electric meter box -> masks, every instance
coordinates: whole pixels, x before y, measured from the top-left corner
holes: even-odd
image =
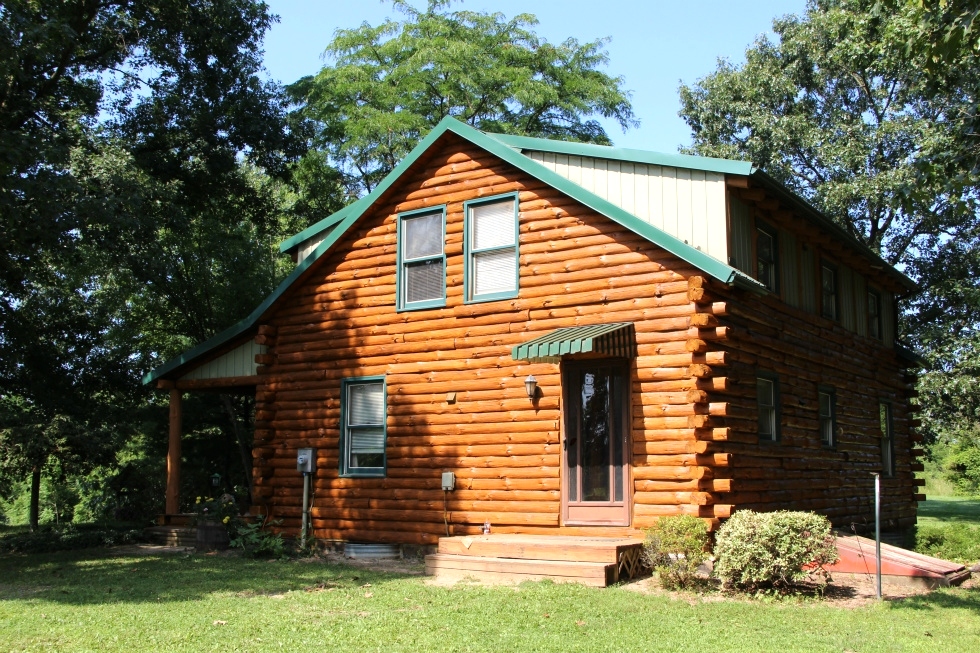
[[[305,474],[312,474],[315,470],[315,449],[311,448],[302,448],[297,450],[297,470]]]
[[[454,490],[455,480],[455,476],[454,472],[442,472],[442,489],[445,491],[450,491]]]

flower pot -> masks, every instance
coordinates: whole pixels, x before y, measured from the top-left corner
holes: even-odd
[[[228,548],[229,544],[229,537],[227,529],[225,525],[216,521],[203,521],[198,523],[196,534],[196,548],[200,551],[207,551],[224,550]]]

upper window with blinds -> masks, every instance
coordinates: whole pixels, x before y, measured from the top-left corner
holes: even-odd
[[[345,476],[384,476],[386,469],[386,393],[384,377],[345,378],[341,385],[341,408],[340,475]]]
[[[516,193],[477,201],[470,201],[465,204],[465,252],[464,281],[466,302],[477,302],[517,297],[518,288],[518,218]]]
[[[444,306],[446,302],[445,281],[445,209],[443,207],[398,215],[398,232],[397,309],[408,310]]]

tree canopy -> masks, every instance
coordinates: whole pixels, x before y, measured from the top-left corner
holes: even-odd
[[[401,0],[393,0],[392,5],[406,16],[404,21],[387,20],[376,27],[365,23],[354,29],[338,30],[325,52],[332,62],[315,75],[301,79],[288,89],[297,104],[297,115],[311,124],[310,145],[341,170],[349,193],[355,196],[370,190],[440,120],[449,115],[483,130],[606,144],[611,140],[594,116],[614,118],[624,129],[637,124],[621,77],[611,77],[599,69],[607,63],[604,38],[583,44],[571,38],[554,45],[534,34],[535,17],[524,13],[509,19],[502,14],[450,10],[452,0],[430,0],[424,12]]]
[[[760,37],[747,51],[744,65],[720,61],[715,71],[691,85],[681,85],[682,116],[692,128],[694,153],[750,160],[813,203],[853,235],[918,280],[923,291],[910,298],[903,316],[906,338],[924,354],[928,365],[919,383],[921,409],[928,435],[935,440],[961,440],[980,426],[980,387],[977,383],[977,355],[980,336],[980,245],[978,117],[975,98],[980,90],[980,40],[973,28],[977,13],[975,3],[958,0],[930,3],[917,0],[810,0],[803,16],[787,16],[773,21],[774,39]]]
[[[32,520],[36,519],[38,475],[42,467],[55,465],[61,473],[83,472],[111,456],[128,429],[136,429],[132,409],[152,400],[138,384],[144,369],[236,321],[285,274],[272,243],[298,225],[283,225],[288,193],[280,187],[301,142],[293,139],[286,125],[285,99],[278,85],[262,77],[260,41],[273,20],[265,4],[254,0],[167,0],[151,3],[128,0],[13,0],[0,6],[0,217],[5,237],[0,263],[0,452],[5,461],[0,473],[33,475]]]

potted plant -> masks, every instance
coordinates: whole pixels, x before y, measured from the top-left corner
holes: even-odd
[[[239,515],[238,507],[234,498],[229,494],[225,494],[216,499],[209,497],[197,497],[195,503],[196,548],[202,551],[227,550],[230,541],[228,527]]]

